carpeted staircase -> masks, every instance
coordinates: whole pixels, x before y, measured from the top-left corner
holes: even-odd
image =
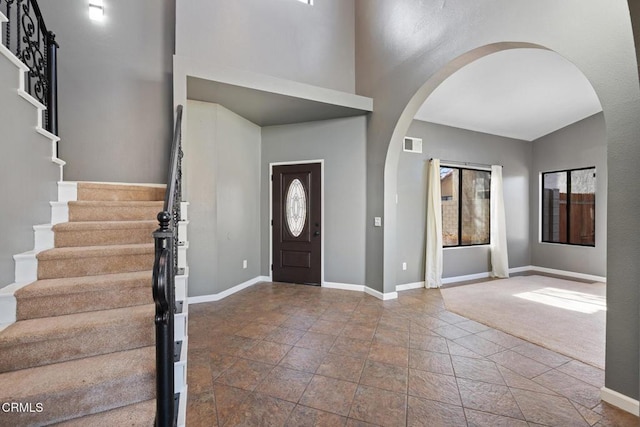
[[[31,403],[31,412],[4,412],[0,414],[0,426],[39,426],[60,423],[67,426],[152,426],[155,414],[155,376],[154,309],[151,286],[154,251],[152,233],[157,227],[156,214],[163,209],[164,188],[153,186],[77,183],[77,201],[68,202],[68,222],[54,225],[54,248],[37,253],[37,280],[15,292],[17,322],[0,331],[0,402]]]

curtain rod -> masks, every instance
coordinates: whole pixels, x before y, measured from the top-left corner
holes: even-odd
[[[441,164],[445,163],[444,164],[444,166],[448,166],[446,164],[458,165],[465,166],[476,166],[480,167],[489,168],[490,169],[492,165],[479,163],[471,162],[465,162],[448,160],[444,160],[440,159]],[[430,161],[434,159],[435,158],[429,158]],[[502,167],[504,166],[500,165],[498,165]]]

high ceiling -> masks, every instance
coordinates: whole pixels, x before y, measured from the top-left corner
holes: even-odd
[[[479,59],[457,71],[436,88],[416,114],[415,119],[460,128],[528,141],[532,141],[602,111],[602,107],[591,84],[577,67],[557,53],[542,49],[513,49],[492,54]]]

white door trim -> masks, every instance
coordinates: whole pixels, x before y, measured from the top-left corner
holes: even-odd
[[[273,220],[272,214],[273,204],[272,183],[271,178],[273,174],[273,167],[276,166],[289,165],[308,164],[319,163],[321,168],[321,281],[320,285],[323,286],[325,282],[325,211],[325,178],[324,174],[325,170],[324,165],[324,159],[316,159],[314,160],[286,161],[284,162],[273,162],[269,163],[269,175],[267,178],[269,189],[269,276],[272,282],[273,280],[273,273],[271,267],[273,263],[273,226],[271,225]]]

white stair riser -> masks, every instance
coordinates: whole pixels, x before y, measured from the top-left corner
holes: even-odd
[[[14,295],[7,293],[0,293],[0,324],[14,323],[16,320],[17,307],[17,303]]]
[[[33,227],[34,231],[34,251],[38,252],[43,250],[50,249],[54,247],[54,234],[51,224],[46,224],[44,225],[37,225]]]
[[[187,317],[186,313],[182,313],[174,315],[174,339],[177,341],[183,340],[182,339],[187,336]]]
[[[174,363],[174,373],[175,377],[174,384],[174,389],[176,393],[182,392],[186,387],[187,381],[186,372],[188,356],[187,357],[188,345],[188,337],[184,337],[182,340],[182,345],[181,352],[179,360]]]
[[[174,364],[174,393],[178,393],[182,392],[186,384],[186,363],[182,362],[178,362]]]
[[[69,210],[67,202],[50,202],[51,208],[51,213],[52,217],[51,220],[52,226],[59,223],[68,222],[69,218]]]
[[[189,222],[188,220],[181,220],[178,224],[178,240],[181,242],[187,242],[188,240],[187,234],[187,230]]]
[[[187,265],[187,260],[186,256],[188,247],[188,242],[184,242],[186,243],[182,246],[178,246],[178,268],[185,268]]]
[[[185,301],[185,307],[187,306],[186,302],[187,298],[187,275],[175,276],[175,295],[176,301]]]
[[[58,182],[58,201],[62,202],[77,201],[77,182]]]
[[[188,210],[189,202],[181,202],[181,220],[184,221],[188,221]]]
[[[188,390],[188,386],[185,385],[183,393],[181,395],[179,405],[178,414],[177,427],[186,427],[186,412],[187,402]]]
[[[19,284],[24,283],[30,283],[37,280],[37,276],[38,264],[35,252],[14,255],[15,267],[15,282]]]

